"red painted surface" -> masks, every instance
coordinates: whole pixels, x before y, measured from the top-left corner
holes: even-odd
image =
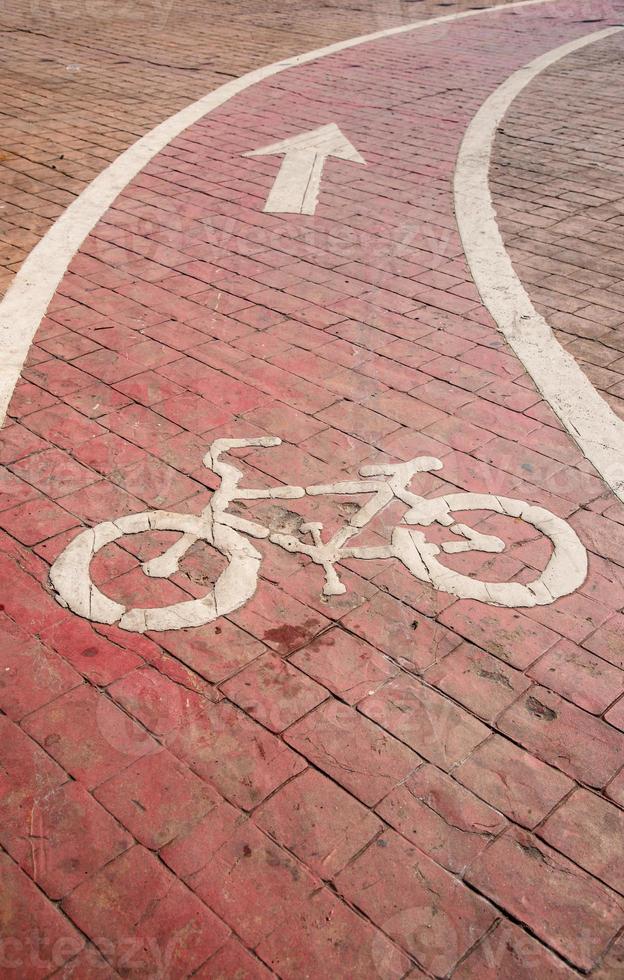
[[[493,15],[379,41],[288,72],[250,89],[180,136],[126,188],[75,257],[42,324],[0,438],[0,568],[4,627],[0,650],[0,755],[3,933],[6,977],[73,976],[328,977],[570,978],[595,967],[600,978],[616,977],[622,964],[624,795],[624,582],[621,510],[557,424],[497,332],[472,285],[453,218],[451,180],[455,155],[466,125],[492,89],[531,58],[587,31],[588,4],[569,2]],[[590,553],[590,577],[576,594],[535,610],[500,609],[446,595],[416,581],[397,561],[345,562],[346,594],[326,599],[320,569],[265,542],[259,589],[245,607],[204,627],[140,636],[80,620],[53,600],[48,567],[83,526],[153,507],[199,514],[217,484],[201,461],[214,438],[280,435],[282,446],[239,453],[247,487],[353,480],[360,465],[427,454],[443,459],[443,471],[421,475],[418,489],[430,496],[461,490],[507,494],[540,504],[571,521]],[[247,150],[335,120],[366,159],[367,168],[328,160],[315,217],[262,213],[280,159],[242,157]],[[221,570],[221,556],[197,545],[170,582],[145,578],[139,564],[168,545],[167,531],[108,545],[92,564],[98,586],[114,599],[155,606],[203,595]],[[547,560],[542,541],[521,523],[483,513],[483,530],[506,537],[506,556],[458,555],[452,567],[486,578],[523,581]],[[310,497],[291,501],[249,501],[249,515],[271,526],[304,518],[339,527],[353,502]],[[361,544],[382,544],[402,517],[395,504],[362,533]]]

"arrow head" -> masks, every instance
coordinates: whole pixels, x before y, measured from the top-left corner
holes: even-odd
[[[299,152],[306,151],[326,157],[331,156],[361,164],[366,164],[365,160],[334,122],[316,129],[252,151],[245,153],[245,157],[268,155],[287,155],[292,152]]]

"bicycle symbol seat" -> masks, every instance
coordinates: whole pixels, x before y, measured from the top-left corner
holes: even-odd
[[[441,461],[432,457],[418,457],[403,463],[361,467],[361,480],[303,487],[285,486],[268,489],[243,489],[239,485],[244,473],[221,457],[236,448],[279,446],[281,439],[269,436],[260,438],[214,440],[203,461],[222,481],[200,516],[155,510],[127,516],[88,528],[77,535],[55,561],[49,574],[59,602],[84,618],[139,633],[202,626],[241,607],[255,594],[262,556],[246,537],[264,538],[290,552],[304,554],[325,571],[324,595],[330,596],[346,592],[337,567],[343,559],[398,559],[416,578],[444,592],[498,606],[525,607],[548,604],[578,589],[587,575],[587,554],[577,535],[567,523],[544,508],[499,495],[459,492],[428,499],[408,489],[415,474],[442,469]],[[128,608],[105,595],[93,582],[89,568],[96,553],[120,537],[154,530],[180,532],[180,536],[162,555],[141,565],[147,576],[165,578],[175,573],[186,552],[197,542],[209,543],[227,559],[227,566],[206,596],[157,608]],[[454,570],[438,560],[441,553],[450,555],[468,551],[502,553],[506,543],[454,520],[453,513],[485,510],[527,522],[550,539],[553,549],[545,569],[531,582],[484,582]],[[227,511],[234,501],[338,495],[372,494],[371,499],[325,542],[322,523],[302,523],[300,535],[272,532],[261,524]],[[395,498],[408,506],[400,525],[393,529],[390,543],[374,547],[350,546],[350,541]],[[439,544],[428,541],[423,529],[434,524],[447,528],[453,539]]]

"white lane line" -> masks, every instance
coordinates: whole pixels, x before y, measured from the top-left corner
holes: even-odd
[[[465,18],[550,2],[555,0],[520,0],[486,9],[470,10],[388,29],[343,41],[257,69],[225,84],[164,121],[136,142],[95,178],[57,220],[25,260],[0,305],[0,426],[4,421],[8,406],[35,333],[58,286],[72,258],[86,237],[118,195],[152,158],[185,129],[247,88],[283,71],[371,41]]]
[[[513,267],[500,233],[489,187],[489,168],[496,131],[513,100],[540,73],[554,63],[572,53],[621,31],[622,27],[612,27],[594,33],[556,48],[513,73],[483,104],[467,129],[458,156],[454,181],[455,211],[464,250],[473,278],[484,304],[542,394],[581,449],[619,499],[624,501],[624,425],[597,391],[570,354],[559,344],[547,322],[534,308]]]

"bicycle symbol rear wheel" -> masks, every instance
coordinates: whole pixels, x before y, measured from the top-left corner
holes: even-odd
[[[74,538],[51,567],[50,578],[61,603],[76,613],[95,622],[118,626],[132,632],[158,631],[201,626],[241,607],[256,591],[261,555],[242,534],[223,524],[213,521],[210,513],[199,516],[162,511],[153,511],[131,515],[87,529]],[[213,546],[229,561],[227,565],[207,596],[158,608],[128,608],[105,595],[93,582],[90,569],[92,558],[106,545],[124,536],[153,530],[182,532]]]

